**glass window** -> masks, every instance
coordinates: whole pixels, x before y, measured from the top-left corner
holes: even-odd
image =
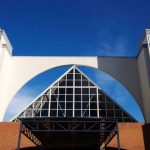
[[[88,80],[84,81],[83,79],[82,81],[82,86],[88,86]]]
[[[84,102],[85,101],[89,101],[89,95],[82,95],[82,101]]]
[[[91,102],[97,102],[97,95],[90,95],[90,98]]]
[[[59,95],[59,101],[65,101],[65,95]]]
[[[75,79],[77,80],[81,80],[81,74],[75,74]]]
[[[90,88],[90,94],[97,94],[96,89],[97,88]]]
[[[42,101],[48,101],[49,100],[49,96],[47,95],[43,95],[41,98]]]
[[[107,109],[114,109],[113,104],[112,102],[106,102]]]
[[[81,102],[75,102],[75,109],[81,109]]]
[[[51,109],[57,109],[57,102],[51,102]]]
[[[48,116],[48,110],[41,110],[41,116]]]
[[[51,118],[52,117],[56,117],[57,115],[57,110],[51,110],[50,113]]]
[[[59,94],[65,94],[65,88],[59,88]]]
[[[104,102],[105,102],[105,95],[99,95],[99,101]]]
[[[66,110],[66,116],[68,117],[72,117],[73,116],[72,111],[73,110]]]
[[[66,82],[67,81],[60,81],[59,84],[59,86],[65,86]]]
[[[90,109],[97,109],[97,103],[93,102],[91,102],[90,105]]]
[[[64,117],[64,112],[66,111],[62,110],[58,110],[58,116],[60,117]]]
[[[82,80],[86,80],[87,82],[87,78],[82,75]]]
[[[51,101],[57,101],[56,97],[58,96],[56,95],[51,95]]]
[[[58,88],[52,88],[52,89],[53,92],[51,92],[57,95],[58,93]]]
[[[65,102],[59,102],[58,105],[58,109],[65,109]]]
[[[80,102],[81,100],[81,95],[75,95],[75,101],[78,102],[76,101]]]
[[[67,94],[73,94],[73,88],[67,88]]]
[[[76,69],[75,69],[75,73],[81,73]]]
[[[48,109],[49,107],[49,102],[42,102],[42,109]]]
[[[75,88],[75,94],[81,94],[81,88]]]
[[[81,117],[81,110],[75,110],[75,116],[77,117]]]
[[[41,108],[41,102],[34,102],[34,109],[38,109]]]
[[[103,94],[98,88],[98,92],[99,96],[100,94],[103,95]]]
[[[105,104],[105,102],[99,102],[99,109],[106,109]]]
[[[127,113],[123,112],[123,117],[129,117]]]
[[[114,107],[115,105],[115,109],[120,109],[119,106],[118,107],[115,103]]]
[[[67,86],[73,86],[73,81],[67,81]]]
[[[115,110],[115,117],[122,117],[122,110]]]
[[[89,107],[89,103],[87,102],[83,102],[82,105],[82,109],[88,109]]]
[[[107,110],[107,117],[114,118],[114,110]]]
[[[90,110],[90,116],[93,117],[97,117],[97,110]]]
[[[106,117],[106,110],[99,110],[99,116],[102,117]]]
[[[72,80],[73,78],[73,74],[67,74],[67,80]]]
[[[66,105],[66,109],[73,109],[73,103],[71,102],[67,102]]]
[[[81,86],[81,81],[75,81],[75,86]]]
[[[82,94],[89,94],[89,88],[82,88]]]
[[[89,117],[89,110],[88,109],[86,110],[82,110],[82,116],[85,117]]]
[[[73,101],[73,95],[66,95],[66,101]]]

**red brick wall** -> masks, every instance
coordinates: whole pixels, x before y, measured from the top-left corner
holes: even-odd
[[[143,124],[141,123],[121,123],[119,124],[119,128],[120,144],[122,149],[129,150],[145,150],[143,138],[143,133],[142,128]],[[112,147],[117,148],[118,145],[117,144],[116,135],[108,145],[108,147]]]
[[[16,150],[18,141],[19,127],[19,123],[14,123],[14,122],[12,123],[8,122],[10,123],[6,123],[2,122],[1,124],[0,122],[0,150]],[[23,135],[21,137],[21,148],[27,147],[31,147],[35,146],[32,142]]]

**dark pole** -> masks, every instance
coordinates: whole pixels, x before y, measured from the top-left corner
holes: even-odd
[[[22,125],[22,122],[20,122],[20,126],[18,138],[17,150],[20,150],[21,137],[22,127],[23,123]]]
[[[117,127],[117,140],[118,146],[118,150],[120,150],[120,141],[119,132],[118,123],[118,121],[116,125]]]

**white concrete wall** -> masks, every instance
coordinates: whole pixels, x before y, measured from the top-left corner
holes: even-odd
[[[150,29],[145,29],[145,31],[141,40],[139,44],[139,53],[137,57],[137,61],[139,74],[140,85],[139,85],[142,97],[141,100],[141,107],[143,107],[143,113],[145,117],[145,121],[148,122],[150,122]],[[144,43],[144,47],[143,45]]]
[[[5,101],[7,101],[7,96],[9,85],[11,74],[12,57],[10,52],[12,51],[12,47],[9,47],[11,46],[7,44],[9,44],[6,38],[6,36],[4,32],[2,31],[0,31],[0,120],[1,122],[4,115],[8,105],[9,104]]]
[[[142,89],[141,87],[141,91],[143,102],[142,100],[143,104],[143,109],[144,107],[143,111],[145,112],[143,112],[145,115],[145,119],[150,121],[150,89],[148,79],[147,65],[146,64],[147,59],[145,57],[145,50],[143,50],[139,56],[137,60],[138,61],[139,71],[140,78],[140,82]]]

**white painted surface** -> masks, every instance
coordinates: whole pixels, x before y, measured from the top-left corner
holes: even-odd
[[[12,49],[12,48],[9,43],[7,38],[6,37],[5,33],[2,31],[0,31],[0,121],[2,121],[4,114],[8,105],[7,101],[8,101],[6,96],[7,94],[7,93],[9,86],[10,79],[11,73],[12,57],[10,53]]]

